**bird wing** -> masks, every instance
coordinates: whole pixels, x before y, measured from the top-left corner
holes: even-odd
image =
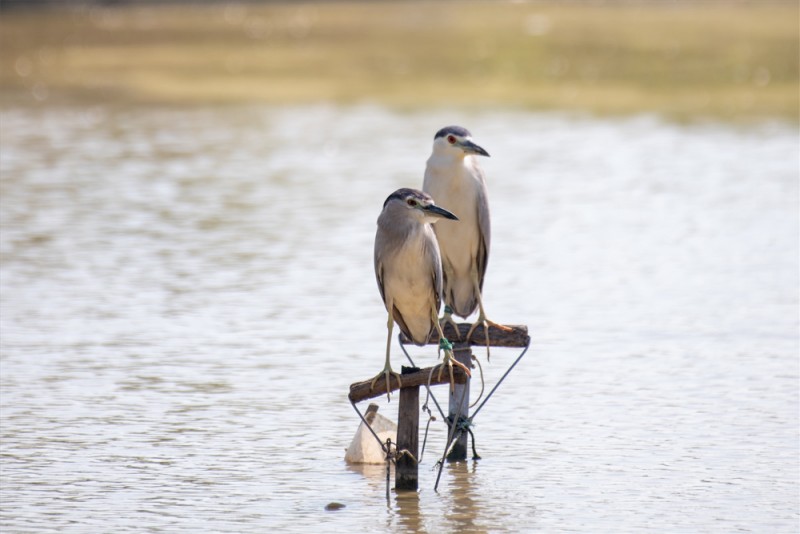
[[[402,315],[397,307],[393,305],[393,318],[397,324],[400,329],[407,338],[414,341],[410,331]]]
[[[432,287],[435,297],[435,310],[438,315],[440,309],[442,297],[443,285],[443,274],[440,250],[435,235],[431,230],[431,239],[426,242],[426,246],[425,255],[430,259],[429,263],[431,266]]]
[[[377,284],[384,304],[387,305],[384,285],[384,269],[381,255],[377,247],[376,247],[374,255],[374,265]],[[401,331],[405,334],[407,338],[412,339],[410,331],[399,309],[392,303],[392,318],[397,324]]]
[[[484,278],[488,262],[491,238],[491,230],[490,213],[485,180],[482,170],[479,170],[480,177],[483,187],[479,188],[477,206],[477,211],[479,230],[479,242],[476,260],[477,264],[479,287],[482,292],[483,286]]]
[[[374,267],[377,284],[383,301],[385,304],[385,295],[383,278],[384,274],[382,259],[378,250],[376,246],[374,254]]]

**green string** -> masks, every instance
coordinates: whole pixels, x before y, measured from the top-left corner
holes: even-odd
[[[439,344],[439,348],[442,349],[446,351],[452,351],[453,345],[445,338],[440,338]]]
[[[469,431],[471,427],[475,426],[470,419],[460,416],[456,425],[456,428],[463,431]],[[448,416],[448,420],[452,422],[452,418]]]
[[[444,313],[452,315],[453,311],[451,307],[449,305],[445,305],[444,309]]]

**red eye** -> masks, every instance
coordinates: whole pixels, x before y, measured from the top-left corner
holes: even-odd
[[[447,137],[447,141],[451,144],[455,144],[456,140],[455,136],[451,135],[450,135]]]

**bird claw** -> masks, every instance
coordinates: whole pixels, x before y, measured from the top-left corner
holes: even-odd
[[[450,375],[450,391],[454,392],[455,381],[454,377],[453,366],[457,366],[463,370],[467,375],[469,377],[471,377],[471,372],[468,367],[451,356],[451,355],[446,353],[445,360],[442,364],[438,365],[439,370],[438,373],[438,380],[441,381],[442,376],[442,372],[446,366],[447,367]]]
[[[386,368],[379,373],[372,379],[370,387],[370,391],[374,390],[376,382],[382,377],[385,377],[387,392],[387,399],[391,400],[390,399],[391,389],[391,379],[393,375],[398,381],[398,387],[401,388],[402,386],[402,382],[401,375],[390,368]]]
[[[503,331],[510,332],[514,329],[490,320],[485,317],[481,316],[471,326],[467,334],[467,339],[471,340],[473,334],[478,325],[482,325],[484,327],[485,343],[487,350],[487,361],[490,361],[490,348],[489,327],[491,326]]]
[[[459,332],[458,323],[453,319],[452,314],[445,313],[441,319],[439,319],[440,328],[443,330],[447,324],[451,325],[455,335],[457,341],[461,341],[460,330]]]

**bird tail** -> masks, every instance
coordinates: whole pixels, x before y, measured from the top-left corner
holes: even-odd
[[[478,299],[474,292],[472,285],[469,280],[457,280],[455,284],[451,287],[446,299],[446,303],[450,306],[454,314],[463,318],[466,318],[474,312],[478,306]]]

